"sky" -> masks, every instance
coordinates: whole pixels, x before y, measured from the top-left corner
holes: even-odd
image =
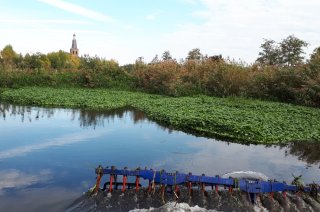
[[[315,48],[320,46],[320,0],[177,0],[0,0],[0,50],[6,45],[11,44],[17,53],[45,53],[63,50],[69,52],[73,36],[75,32],[80,55],[87,54],[107,59],[115,59],[121,64],[134,63],[137,58],[141,56],[149,63],[157,53],[161,58],[162,53],[168,50],[175,59],[179,60],[186,57],[188,52],[195,48],[199,48],[203,54],[212,55],[221,55],[225,58],[239,60],[249,63],[254,62],[258,56],[260,46],[264,39],[271,39],[279,42],[291,34],[311,44],[305,50],[307,59]]]

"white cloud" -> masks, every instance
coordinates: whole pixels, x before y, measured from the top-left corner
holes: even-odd
[[[316,0],[303,1],[291,0],[267,0],[254,1],[248,0],[231,0],[227,1],[223,0],[198,0],[206,9],[193,11],[192,16],[201,20],[201,24],[187,23],[180,25],[176,31],[166,35],[166,45],[172,49],[176,49],[178,55],[186,54],[191,49],[197,47],[201,49],[203,53],[208,53],[209,55],[220,54],[226,57],[229,56],[236,59],[240,58],[248,62],[253,62],[256,58],[258,54],[260,44],[263,42],[263,38],[274,39],[272,40],[280,41],[289,35],[293,34],[299,38],[306,41],[311,44],[307,50],[309,54],[315,48],[320,45],[318,37],[320,33],[320,22],[315,20],[320,20],[320,2]]]
[[[112,18],[108,16],[98,12],[88,9],[78,5],[60,0],[37,0],[39,1],[50,5],[61,9],[72,13],[86,17],[92,19],[99,21],[108,22],[112,22],[116,21]]]

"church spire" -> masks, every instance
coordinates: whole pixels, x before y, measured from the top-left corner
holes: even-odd
[[[74,33],[73,35],[72,46],[70,50],[70,54],[74,56],[78,56],[79,52],[79,49],[77,47],[76,35]]]

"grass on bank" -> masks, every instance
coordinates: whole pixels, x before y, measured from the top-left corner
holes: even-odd
[[[135,92],[102,89],[56,88],[25,87],[25,88],[1,90],[0,97],[2,101],[21,104],[42,106],[59,107],[84,108],[103,110],[114,109],[127,106],[131,106],[145,112],[149,118],[167,126],[204,136],[211,137],[221,138],[243,143],[286,143],[294,141],[320,141],[320,110],[318,109],[273,102],[255,100],[236,97],[222,98],[204,96],[180,97],[171,97]]]

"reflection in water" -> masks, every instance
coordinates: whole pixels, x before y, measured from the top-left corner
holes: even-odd
[[[290,154],[298,157],[298,159],[306,162],[309,164],[315,164],[320,163],[320,144],[315,142],[313,143],[298,142],[294,142],[286,146],[285,148],[287,148],[286,154]]]
[[[23,189],[19,194],[18,198],[14,198],[10,195],[5,195],[1,196],[0,207],[0,211],[20,211],[29,212],[40,211],[51,212],[64,211],[74,200],[80,196],[78,192],[74,190],[69,189],[62,187],[52,187],[49,191],[45,188]]]
[[[10,169],[8,170],[0,170],[0,195],[2,195],[3,194],[5,189],[9,189],[13,188],[18,189],[25,188],[25,187],[40,183],[44,183],[52,179],[52,173],[51,171],[47,169],[41,170],[37,173],[29,173],[23,172],[19,170],[14,169]]]
[[[130,116],[134,123],[142,122],[147,120],[145,113],[130,107],[125,107],[127,108],[122,108],[113,110],[103,111],[86,110],[70,109],[71,113],[71,120],[75,120],[78,116],[78,120],[81,127],[93,127],[94,129],[99,126],[104,127],[105,121],[109,122],[117,118],[122,118],[127,111],[131,111]],[[40,108],[28,106],[21,106],[8,104],[4,103],[0,103],[0,115],[5,120],[7,116],[20,116],[23,123],[26,120],[30,122],[43,118],[50,119],[48,118],[54,117],[55,113],[60,109]],[[265,145],[265,148],[276,148],[285,149],[286,156],[291,155],[296,156],[300,160],[308,163],[306,164],[316,164],[320,163],[320,143],[302,142],[295,142],[285,145]],[[172,129],[164,127],[166,126],[156,125],[161,129],[167,131],[171,134]],[[60,145],[59,142],[61,141],[52,141],[47,143],[50,146]],[[29,146],[33,149],[42,148],[41,144],[40,146],[32,147],[34,146]],[[0,151],[0,158],[1,160],[1,155],[8,154]],[[73,143],[72,139],[66,139]],[[177,155],[182,153],[176,152]],[[25,148],[27,150],[31,148]],[[42,144],[44,146],[47,144]]]
[[[0,116],[5,120],[7,116],[7,115],[12,116],[19,116],[21,117],[21,121],[24,122],[27,118],[27,121],[31,122],[34,120],[36,120],[40,118],[38,117],[45,118],[49,118],[53,116],[54,114],[54,110],[50,109],[42,108],[38,108],[36,114],[32,114],[32,109],[34,109],[33,107],[29,106],[25,106],[13,105],[4,103],[0,103]],[[34,115],[34,117],[31,116]]]
[[[0,151],[0,161],[4,159],[9,158],[20,156],[37,151],[50,148],[53,147],[58,147],[73,144],[80,142],[89,141],[100,136],[105,134],[111,130],[107,131],[103,130],[105,131],[101,131],[97,132],[97,131],[93,134],[89,132],[73,134],[62,137],[54,138],[44,142],[38,144],[34,144],[22,146],[8,150]]]
[[[94,128],[98,126],[104,126],[105,120],[113,120],[116,118],[123,118],[124,114],[128,111],[132,111],[132,117],[131,117],[135,124],[141,121],[146,120],[146,116],[144,112],[138,110],[131,107],[122,108],[110,110],[88,110],[70,109],[72,116],[71,120],[75,120],[78,115],[79,117],[79,122],[81,127],[92,127]],[[26,119],[31,122],[40,118],[52,118],[59,109],[45,108],[41,108],[29,106],[25,106],[15,105],[4,103],[0,103],[0,116],[5,120],[7,116],[20,116],[23,123]]]
[[[132,120],[133,120],[135,124],[146,119],[146,117],[145,113],[130,107],[125,107],[127,108],[123,108],[105,111],[84,110],[80,110],[79,121],[80,122],[80,126],[85,127],[89,127],[104,126],[105,119],[106,120],[113,120],[116,118],[123,118],[124,114],[128,111],[132,111]],[[73,113],[73,117],[77,114],[79,113],[79,110],[74,110]]]

